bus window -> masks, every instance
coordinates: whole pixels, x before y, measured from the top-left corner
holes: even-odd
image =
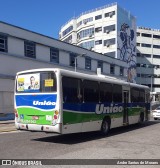
[[[40,84],[41,88],[40,86],[41,92],[55,92],[57,89],[57,85],[55,73],[51,72],[43,72],[42,74],[41,72],[41,77]]]
[[[145,102],[145,93],[144,89],[140,89],[139,92],[139,102]]]
[[[53,92],[57,91],[57,87],[56,76],[54,72],[35,72],[33,73],[28,73],[22,74],[17,76],[16,91],[19,92],[31,93],[36,92]]]
[[[139,89],[137,88],[131,88],[131,102],[139,102]]]
[[[112,102],[112,84],[106,83],[100,83],[100,102],[103,103],[107,103],[110,102],[108,103]]]
[[[84,80],[83,83],[83,94],[84,102],[94,102],[98,103],[99,101],[99,86],[98,82],[86,80]]]
[[[79,79],[67,77],[63,77],[62,80],[63,96],[63,102],[68,103],[78,103],[82,101],[82,94],[81,92],[82,88],[81,90],[82,81]]]
[[[116,103],[121,103],[122,101],[122,86],[120,85],[114,84],[113,87],[113,102]]]

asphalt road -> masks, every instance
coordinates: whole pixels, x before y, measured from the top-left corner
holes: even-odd
[[[22,131],[6,132],[0,132],[0,158],[3,159],[160,159],[160,120],[157,121],[151,121],[144,123],[141,125],[134,125],[113,129],[112,129],[107,137],[103,137],[97,132],[82,133],[66,135],[49,134],[38,132],[26,132]],[[158,166],[151,166],[151,165],[147,167],[160,167]],[[122,166],[123,168],[126,166]]]

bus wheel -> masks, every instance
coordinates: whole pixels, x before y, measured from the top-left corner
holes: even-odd
[[[145,113],[141,112],[140,117],[140,122],[141,124],[144,120],[144,114]]]
[[[101,131],[102,135],[106,136],[108,133],[110,129],[110,120],[108,118],[104,118],[101,126]]]

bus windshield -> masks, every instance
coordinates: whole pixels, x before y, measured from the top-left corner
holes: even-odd
[[[16,91],[21,93],[40,92],[55,92],[57,91],[57,87],[56,76],[54,72],[50,72],[46,71],[48,72],[37,72],[29,73],[19,74],[17,77],[16,87]]]

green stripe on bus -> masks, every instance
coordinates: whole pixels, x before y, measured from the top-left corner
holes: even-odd
[[[24,107],[16,109],[18,110],[18,113],[19,117],[22,116],[24,117],[24,119],[20,119],[21,121],[21,123],[27,124],[31,124],[46,125],[50,125],[52,124],[52,120],[47,120],[46,121],[47,116],[50,116],[51,119],[53,119],[53,117],[54,111],[42,111],[37,109],[31,108]],[[38,118],[39,119],[34,119],[34,116],[37,116]]]
[[[63,114],[63,122],[64,126],[66,124],[74,124],[76,123],[87,122],[101,120],[105,117],[104,116],[108,115],[112,118],[118,118],[122,117],[122,113],[117,113],[107,114],[103,114],[99,115],[95,113],[87,114],[89,113],[83,113],[85,112],[81,113],[71,112],[64,111]]]
[[[128,116],[133,116],[140,115],[140,112],[144,109],[141,107],[131,107],[133,108],[128,108]]]
[[[99,115],[95,113],[91,113],[91,114],[83,112],[83,113],[78,112],[77,114],[77,112],[73,112],[63,111],[63,122],[64,126],[66,124],[74,124],[84,122],[88,122],[92,121],[103,120],[103,118],[106,116],[110,116],[112,118],[119,118],[123,117],[123,112],[121,113],[115,113],[105,114],[101,114]],[[136,108],[128,108],[128,116],[133,116],[140,115],[141,109],[143,108],[139,107],[134,107]]]

